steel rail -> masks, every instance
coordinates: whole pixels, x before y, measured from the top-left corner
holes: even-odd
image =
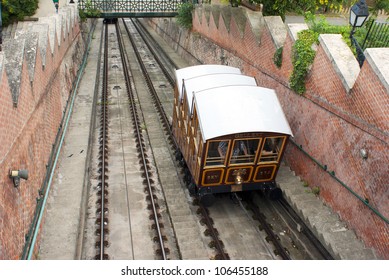
[[[98,255],[95,257],[101,260],[109,258],[105,254],[105,201],[106,175],[107,145],[107,128],[108,114],[107,110],[108,92],[108,25],[105,24],[104,46],[103,67],[103,80],[102,85],[101,108],[101,117],[100,148],[99,153],[101,158],[100,181],[101,186],[100,205],[100,221],[99,244],[100,246]]]
[[[169,72],[165,65],[158,54],[164,54],[164,58],[168,61],[168,64],[172,65],[176,68],[177,68],[176,64],[174,62],[169,56],[165,55],[165,54],[161,47],[155,41],[145,29],[139,22],[139,21],[135,19],[131,19],[132,23],[144,40],[145,43],[160,67],[165,76],[168,80],[171,86],[174,87],[175,83],[175,79],[174,78]],[[153,44],[150,43],[151,39],[153,42]],[[145,39],[147,36],[147,40]]]
[[[322,256],[325,260],[334,260],[333,256],[328,252],[328,251],[321,243],[313,233],[305,224],[301,218],[299,216],[291,207],[284,198],[280,198],[282,199],[277,200],[277,202],[280,206],[289,216],[295,223],[295,224],[300,226],[302,228],[298,231],[302,233],[311,241],[312,244]]]
[[[137,140],[139,144],[139,151],[141,155],[141,160],[144,167],[144,173],[151,204],[157,237],[160,247],[163,260],[167,260],[167,254],[166,250],[164,246],[164,240],[158,218],[158,213],[156,203],[153,194],[151,183],[151,179],[148,173],[147,168],[147,163],[144,148],[142,144],[143,140],[141,136],[142,134],[140,126],[138,122],[139,119],[135,102],[134,94],[131,88],[131,83],[128,71],[127,60],[126,62],[123,40],[120,34],[119,25],[120,24],[116,23],[116,27],[118,36],[119,47],[121,55],[127,91],[130,101],[131,110],[133,115],[135,130],[136,130]],[[143,70],[145,67],[141,60],[139,52],[138,52],[134,41],[126,25],[124,24],[128,35],[138,60],[138,62]]]
[[[219,239],[217,230],[213,227],[213,222],[210,217],[207,210],[204,206],[199,203],[199,210],[200,210],[203,217],[204,217],[204,221],[208,229],[209,233],[209,234],[214,242],[214,246],[217,252],[218,252],[217,257],[217,259],[224,260],[230,260],[230,258],[228,254],[224,251],[224,246],[220,239]]]
[[[254,214],[256,219],[260,222],[263,228],[275,247],[275,248],[277,252],[282,258],[286,260],[290,260],[291,258],[290,256],[282,245],[279,241],[278,238],[266,221],[259,209],[253,202],[251,198],[244,196],[244,198],[250,208]]]
[[[174,87],[174,78],[169,72],[164,64],[159,57],[162,53],[164,57],[166,57],[167,61],[175,67],[177,66],[164,51],[163,49],[159,47],[156,41],[148,34],[146,41],[145,37],[146,31],[140,22],[137,20],[130,19],[133,23],[139,34],[142,37],[159,66],[172,87]],[[173,134],[171,125],[162,104],[153,86],[151,92],[152,96],[156,103],[157,108],[160,113],[161,120],[163,121],[164,125],[167,129],[169,139],[172,143],[176,152],[179,150],[178,144]],[[152,80],[148,77],[150,83],[152,84]],[[154,49],[154,48],[158,49],[158,54]],[[153,44],[148,41],[152,40]],[[135,20],[138,24],[134,24]],[[139,31],[144,30],[141,32]]]

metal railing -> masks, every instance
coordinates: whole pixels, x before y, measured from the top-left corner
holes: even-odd
[[[92,9],[99,10],[101,13],[100,17],[161,17],[165,16],[167,17],[171,17],[176,15],[180,4],[187,1],[177,0],[143,0],[139,1],[131,0],[79,0],[78,5],[79,9]]]
[[[362,45],[362,49],[364,50],[367,48],[385,48],[389,47],[389,23],[387,20],[386,22],[381,20],[376,20],[371,22],[370,26],[369,26],[367,34]]]

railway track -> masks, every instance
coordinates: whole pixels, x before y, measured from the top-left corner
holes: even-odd
[[[197,240],[201,233],[197,233],[197,239],[192,233],[198,232],[197,225],[191,222],[191,211],[188,207],[187,197],[184,191],[185,186],[180,178],[180,172],[177,168],[177,164],[174,156],[175,142],[170,129],[169,119],[165,111],[167,106],[172,105],[171,93],[173,89],[171,76],[167,75],[168,70],[158,57],[155,51],[151,51],[149,47],[139,35],[139,27],[131,21],[126,21],[124,25],[129,35],[130,41],[140,67],[141,73],[147,86],[148,96],[140,97],[140,101],[144,115],[153,113],[149,120],[145,117],[145,123],[160,123],[155,129],[148,129],[149,137],[152,147],[159,146],[154,139],[162,139],[164,146],[164,154],[168,154],[169,161],[156,162],[160,177],[163,195],[169,207],[169,214],[175,234],[179,250],[180,258],[188,258],[186,254],[193,255],[197,258],[206,258],[210,253],[203,252],[200,245],[198,250],[193,250],[193,240]],[[166,181],[162,177],[170,173],[169,177],[175,177],[178,179],[174,183]],[[156,74],[156,68],[164,75]],[[204,243],[201,239],[196,242]],[[188,231],[191,236],[188,240]],[[169,173],[165,168],[169,167]],[[177,203],[179,201],[177,208]]]
[[[98,238],[96,245],[98,251],[95,257],[97,259],[108,259],[108,255],[104,252],[108,244],[106,234],[108,231],[108,225],[107,210],[106,206],[107,202],[108,186],[107,180],[108,164],[108,112],[108,40],[106,39],[104,41],[103,72],[101,102],[100,132],[99,141],[100,142],[99,149],[99,159],[100,159],[98,172],[99,174],[99,182],[97,188],[97,210],[96,212],[97,216],[96,223],[99,228],[95,231]],[[108,38],[108,29],[106,26],[104,34],[104,37]]]
[[[146,132],[144,114],[148,110],[153,112],[153,118],[158,116],[151,102],[147,87],[140,85],[135,85],[133,75],[138,76],[139,65],[127,65],[128,54],[124,53],[124,39],[117,36],[119,29],[117,25],[106,25],[104,51],[104,61],[101,68],[103,69],[101,77],[102,82],[101,97],[96,117],[101,118],[99,132],[96,136],[95,153],[93,167],[95,175],[91,178],[91,183],[88,226],[84,247],[83,257],[88,259],[92,258],[99,259],[137,258],[156,259],[181,258],[170,223],[170,218],[166,210],[165,195],[161,189],[159,179],[153,179],[153,173],[157,173],[153,157],[149,158],[150,146],[148,135],[142,135]],[[126,155],[129,138],[134,142],[132,146],[136,153],[130,156]],[[127,212],[127,218],[116,214],[118,210],[123,213]],[[164,221],[170,225],[164,231]],[[95,237],[90,234],[96,226]],[[168,247],[173,247],[173,254],[169,255],[170,251]],[[95,243],[88,241],[93,238],[98,239]],[[128,248],[124,249],[123,243],[129,244]],[[140,99],[145,100],[141,109]],[[147,200],[147,205],[134,205],[137,203],[143,204]],[[120,177],[124,177],[122,181],[118,182],[119,173]],[[133,64],[137,64],[134,59],[130,59]],[[133,186],[133,182],[136,177],[137,183]],[[135,160],[140,166],[134,166]],[[96,221],[91,223],[93,215]],[[137,245],[147,243],[147,246]],[[123,92],[129,96],[125,98]],[[97,250],[93,252],[94,245]],[[130,116],[132,120],[129,126]],[[186,198],[180,199],[186,202]],[[202,253],[202,257],[208,254]]]
[[[176,66],[154,42],[144,43],[152,37],[137,23],[128,19],[112,24],[106,24],[103,62],[101,78],[102,82],[99,106],[95,114],[100,118],[99,132],[95,134],[94,157],[91,164],[92,173],[89,203],[89,212],[84,244],[83,258],[108,259],[231,259],[280,259],[282,244],[279,249],[274,249],[274,242],[257,241],[265,238],[254,223],[256,219],[249,216],[243,211],[232,214],[228,221],[239,220],[239,227],[234,230],[243,241],[240,243],[231,238],[227,228],[217,221],[222,209],[208,209],[198,204],[196,198],[190,195],[185,179],[185,165],[180,165],[176,158],[177,147],[171,133],[169,120],[172,113],[173,70]],[[223,199],[223,207],[233,208],[236,206],[228,199]],[[246,235],[240,237],[238,231],[244,227]],[[252,252],[248,254],[238,246],[249,248]],[[289,254],[286,249],[283,258],[288,258]]]
[[[147,198],[149,202],[148,208],[153,212],[150,217],[154,222],[153,227],[155,230],[156,235],[154,239],[158,242],[160,248],[156,251],[161,255],[162,259],[166,260],[169,249],[165,247],[166,236],[163,235],[162,231],[163,223],[161,220],[161,216],[158,211],[159,206],[156,200],[155,188],[153,183],[151,169],[148,163],[148,158],[145,147],[145,143],[141,127],[140,116],[135,105],[136,99],[134,92],[132,89],[128,71],[124,71],[126,84],[126,88],[131,109],[133,125],[136,131],[136,141],[139,154],[139,160],[143,173],[145,188],[148,194]],[[123,42],[118,24],[115,24],[118,37],[123,69],[125,70],[128,68],[126,58]]]
[[[242,200],[241,207],[250,211],[254,220],[258,222],[259,229],[265,232],[266,236],[266,241],[274,246],[273,254],[287,260],[292,259],[321,259],[329,260],[333,259],[329,252],[323,246],[288,203],[282,198],[276,201],[269,201],[263,193],[259,192],[255,192],[248,194],[242,194]]]

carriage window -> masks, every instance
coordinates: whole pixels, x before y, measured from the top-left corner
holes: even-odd
[[[284,139],[284,137],[268,137],[270,138],[265,138],[265,142],[261,152],[260,158],[260,162],[268,162],[273,161],[277,162],[279,159],[280,154],[282,147]]]
[[[259,139],[244,139],[240,140],[235,140],[233,145],[233,150],[230,162],[232,164],[250,163],[254,163],[256,152],[258,148],[259,143]]]
[[[201,138],[199,138],[197,142],[198,144],[198,156],[201,157],[202,157],[203,149],[203,143]]]
[[[222,165],[226,164],[225,163],[225,157],[228,150],[229,142],[229,141],[225,140],[227,141],[213,141],[208,144],[208,147],[206,161],[205,166]]]

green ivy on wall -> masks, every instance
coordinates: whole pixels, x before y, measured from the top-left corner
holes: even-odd
[[[279,47],[281,48],[278,48],[274,54],[273,58],[274,64],[278,67],[276,68],[281,68],[282,64],[282,59],[283,47]]]
[[[305,79],[308,72],[310,66],[313,62],[316,53],[312,46],[313,44],[318,43],[318,33],[308,29],[298,32],[298,38],[293,46],[292,53],[292,57],[293,71],[290,77],[290,85],[293,90],[301,95],[306,91],[305,83]]]
[[[349,37],[350,33],[350,26],[337,26],[329,24],[324,17],[320,17],[317,20],[316,16],[309,12],[305,13],[305,20],[309,27],[309,29],[298,32],[298,37],[292,49],[292,57],[293,71],[289,80],[291,88],[300,95],[304,94],[306,90],[305,83],[305,79],[311,65],[315,57],[316,52],[313,48],[313,44],[318,44],[318,38],[320,34],[341,34],[347,45],[351,45]]]

